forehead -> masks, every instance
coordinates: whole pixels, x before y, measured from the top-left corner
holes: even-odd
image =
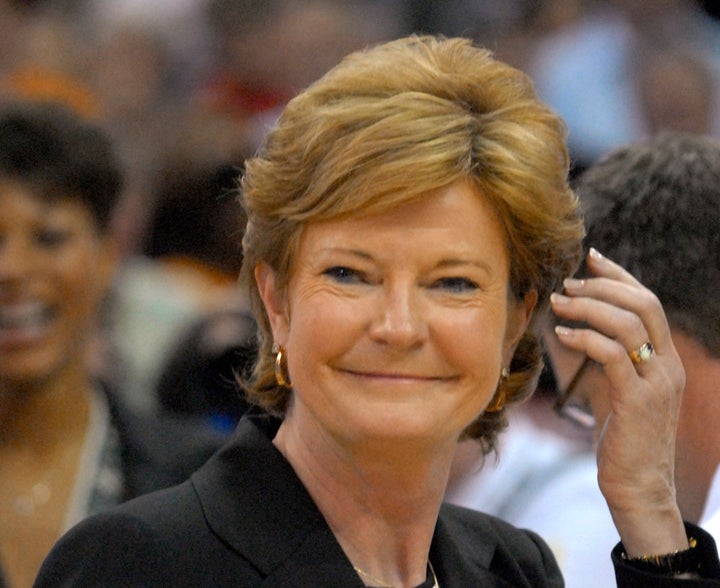
[[[457,181],[449,185],[429,191],[411,200],[400,203],[380,212],[312,222],[305,226],[300,237],[300,249],[326,244],[336,240],[372,248],[375,239],[400,235],[404,239],[422,246],[424,240],[435,238],[439,241],[446,241],[448,246],[454,245],[459,249],[466,248],[470,252],[478,254],[484,251],[497,255],[502,259],[507,257],[504,231],[497,214],[488,199],[481,194],[474,184],[468,181]]]
[[[31,184],[6,178],[0,178],[0,207],[3,211],[0,220],[12,225],[21,220],[37,222],[58,222],[62,221],[80,223],[95,227],[95,221],[91,212],[81,200],[70,195],[39,193]]]

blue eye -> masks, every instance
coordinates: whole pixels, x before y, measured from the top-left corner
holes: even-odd
[[[477,289],[478,287],[476,283],[466,278],[456,277],[450,277],[437,280],[432,287],[446,290],[453,293],[463,293],[472,291]]]
[[[351,283],[359,281],[361,278],[360,274],[354,270],[344,266],[334,266],[324,270],[323,274],[338,282],[345,283]]]

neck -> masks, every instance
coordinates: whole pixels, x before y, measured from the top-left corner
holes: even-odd
[[[289,415],[280,427],[274,443],[291,464],[326,520],[353,565],[386,584],[401,587],[418,585],[426,580],[429,551],[452,460],[455,441],[450,439],[444,444],[410,444],[401,448],[397,442],[364,442],[351,446],[344,445],[313,426],[299,426],[293,417]]]
[[[0,450],[22,449],[40,453],[59,443],[65,443],[68,439],[84,433],[89,413],[89,403],[92,392],[92,383],[86,371],[70,366],[60,375],[43,381],[29,382],[17,384],[0,381]]]

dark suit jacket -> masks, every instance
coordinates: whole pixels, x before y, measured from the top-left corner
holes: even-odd
[[[360,587],[364,586],[322,516],[286,460],[270,442],[279,422],[255,416],[243,418],[230,442],[184,484],[139,498],[81,523],[60,541],[44,564],[36,582],[35,588],[79,586],[128,587],[284,587]],[[444,504],[441,510],[429,555],[442,587],[561,587],[563,583],[556,562],[545,543],[532,533],[519,530],[491,516]]]

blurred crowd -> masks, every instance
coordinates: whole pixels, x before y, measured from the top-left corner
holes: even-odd
[[[94,315],[96,301],[67,295],[56,283],[63,261],[51,211],[60,177],[52,172],[38,184],[34,167],[53,156],[22,136],[28,132],[9,119],[15,134],[6,131],[4,186],[0,232],[31,244],[22,254],[6,254],[1,272],[5,361],[0,380],[1,479],[0,497],[0,585],[27,586],[48,549],[64,529],[86,514],[183,478],[217,446],[247,408],[236,381],[256,358],[255,324],[244,293],[238,285],[245,222],[236,192],[244,161],[254,153],[285,103],[352,50],[415,32],[470,37],[531,76],[540,96],[566,119],[573,174],[579,174],[612,148],[671,130],[720,136],[720,2],[709,0],[244,0],[0,0],[0,104],[56,102],[106,133],[120,162],[119,201],[107,226],[119,254],[89,349],[90,376],[63,383],[73,397],[47,393],[52,387],[34,371],[48,372],[48,362],[18,361],[9,351],[33,346],[17,344],[21,336],[40,339],[38,324],[50,323],[49,302],[17,286],[30,275],[54,285],[47,296],[54,308],[87,306],[71,320]],[[518,515],[505,507],[526,504],[527,493],[545,489],[568,518],[575,515],[571,502],[583,510],[583,525],[589,534],[595,527],[586,512],[609,518],[596,487],[596,462],[588,434],[564,427],[549,409],[557,388],[548,370],[533,400],[517,410],[502,449],[503,462],[481,470],[484,458],[466,444],[460,447],[448,497],[456,502],[505,516],[532,529],[532,508]],[[64,279],[77,292],[91,292],[103,277],[82,259]],[[46,438],[83,466],[62,479]],[[85,214],[74,224],[103,242],[107,227]],[[75,148],[73,134],[46,124],[50,142],[66,136],[69,161]],[[80,154],[75,163],[82,169],[104,155],[99,148]],[[92,210],[72,189],[58,205]],[[573,542],[597,552],[597,540],[573,534]],[[91,238],[82,249],[89,260],[103,253]],[[549,537],[566,574],[567,554]],[[54,347],[74,348],[71,330]],[[540,497],[537,516],[547,518],[547,503]],[[35,385],[41,402],[24,402]],[[550,479],[570,488],[558,495]],[[86,185],[76,172],[69,185]],[[67,230],[65,247],[77,247]],[[172,426],[156,416],[179,418]],[[76,501],[69,487],[85,492]],[[565,499],[577,486],[579,498]],[[599,572],[596,585],[607,585]]]
[[[244,158],[252,154],[283,104],[351,50],[414,31],[469,36],[532,76],[541,96],[567,119],[573,170],[582,170],[609,148],[669,128],[720,135],[720,22],[716,3],[691,0],[443,0],[97,0],[0,0],[0,97],[7,99],[51,100],[63,103],[107,129],[121,158],[125,179],[122,201],[112,226],[120,239],[124,258],[106,314],[107,339],[98,344],[97,369],[113,380],[134,407],[151,412],[164,402],[182,411],[199,408],[153,392],[168,378],[162,369],[171,362],[183,367],[183,350],[224,353],[229,347],[248,348],[252,342],[243,295],[236,286],[243,223],[234,192]],[[184,378],[175,369],[172,390],[198,376],[197,371]],[[219,312],[238,319],[210,329]],[[231,414],[237,407],[222,408]]]

